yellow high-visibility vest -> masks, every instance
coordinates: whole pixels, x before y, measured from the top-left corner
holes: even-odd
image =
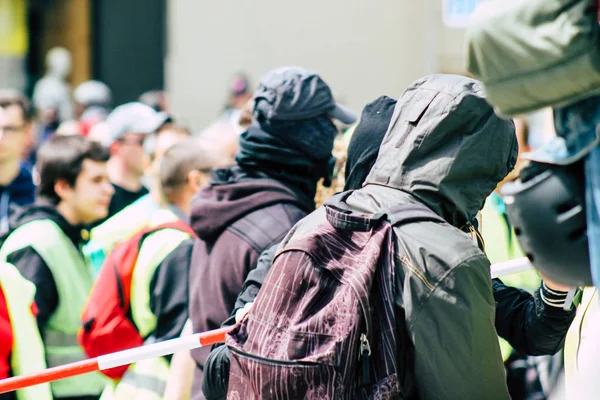
[[[35,286],[24,278],[12,264],[0,263],[0,286],[4,294],[9,315],[13,336],[13,342],[10,359],[11,371],[14,376],[40,371],[46,368],[44,349],[35,318],[31,310],[35,292]],[[46,383],[19,390],[16,393],[18,400],[52,400],[50,385]]]
[[[91,269],[85,263],[82,256],[72,242],[54,221],[48,220],[36,220],[22,225],[9,235],[0,250],[0,261],[5,261],[8,255],[18,250],[29,246],[33,248],[44,261],[50,270],[54,279],[59,297],[58,306],[49,318],[43,339],[48,367],[53,367],[83,360],[88,358],[78,342],[77,334],[81,325],[80,316],[92,286],[92,276]],[[51,382],[52,393],[57,397],[95,396],[101,393],[106,381],[100,373],[93,373]]]
[[[163,229],[147,236],[142,243],[133,273],[131,285],[131,308],[132,318],[142,337],[147,337],[155,330],[157,322],[156,317],[150,309],[150,283],[156,269],[163,260],[177,247],[185,240],[191,238],[188,233],[172,229]],[[162,400],[167,381],[170,365],[164,357],[155,358],[141,361],[131,364],[121,380],[107,385],[100,400]],[[176,220],[177,216],[168,210],[159,210],[152,216],[149,226],[155,226]]]
[[[590,327],[592,321],[600,319],[600,307],[597,289],[589,287],[584,289],[582,298],[577,310],[576,316],[571,325],[566,337],[564,349],[565,375],[566,391],[570,398],[576,395],[580,398],[579,394],[583,394],[580,382],[578,380],[578,376],[581,369],[586,367],[579,364],[579,356],[581,351],[585,351],[585,347],[581,344],[591,340],[596,341],[600,340],[595,331],[590,332],[588,328]]]

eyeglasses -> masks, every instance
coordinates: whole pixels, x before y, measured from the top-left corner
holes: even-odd
[[[121,143],[125,144],[142,146],[144,145],[146,138],[144,137],[137,139],[126,139],[122,138],[118,140]]]
[[[13,134],[19,133],[21,131],[25,129],[25,125],[21,125],[23,126],[0,126],[0,133]]]

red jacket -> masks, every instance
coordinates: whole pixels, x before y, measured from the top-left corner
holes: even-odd
[[[1,286],[0,287],[0,379],[11,377],[11,364],[10,360],[13,343],[13,335],[11,323],[5,296]],[[37,308],[34,302],[31,304],[31,310],[34,316],[37,315]]]
[[[13,343],[13,337],[9,314],[4,293],[0,286],[0,379],[2,379],[10,377],[10,356]]]

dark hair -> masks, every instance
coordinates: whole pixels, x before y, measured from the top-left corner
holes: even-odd
[[[73,188],[80,173],[81,173],[83,161],[87,159],[98,162],[107,162],[110,157],[109,151],[99,143],[92,141],[80,136],[55,136],[43,145],[38,152],[38,161],[37,165],[40,175],[40,183],[38,187],[38,195],[40,199],[51,204],[56,205],[62,200],[54,190],[55,183],[60,180],[64,180]]]
[[[33,120],[34,115],[33,110],[28,100],[22,93],[17,90],[13,89],[2,89],[0,92],[0,107],[3,108],[14,105],[18,106],[22,111],[24,121],[29,122]]]
[[[170,147],[164,154],[160,164],[159,176],[161,188],[169,200],[172,193],[175,190],[181,185],[186,183],[190,172],[196,170],[203,172],[207,172],[218,163],[217,159],[204,149],[195,140],[189,139],[177,143]]]

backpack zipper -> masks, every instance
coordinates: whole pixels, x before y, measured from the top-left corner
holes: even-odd
[[[361,378],[360,380],[361,386],[368,386],[371,382],[370,360],[371,350],[369,339],[369,333],[372,321],[371,320],[371,316],[369,312],[370,306],[367,299],[366,301],[362,301],[358,291],[349,281],[348,284],[354,292],[360,304],[365,320],[365,332],[360,335],[359,359],[362,363],[361,368]]]
[[[365,386],[371,383],[370,359],[371,351],[370,344],[366,334],[362,333],[360,339],[361,342],[360,347],[359,360],[363,361],[362,362],[361,373],[361,386]]]
[[[322,363],[311,361],[284,360],[277,360],[250,354],[246,352],[236,349],[232,347],[229,347],[230,351],[244,357],[252,359],[266,363],[277,365],[282,365],[305,366],[313,366],[322,365]]]

